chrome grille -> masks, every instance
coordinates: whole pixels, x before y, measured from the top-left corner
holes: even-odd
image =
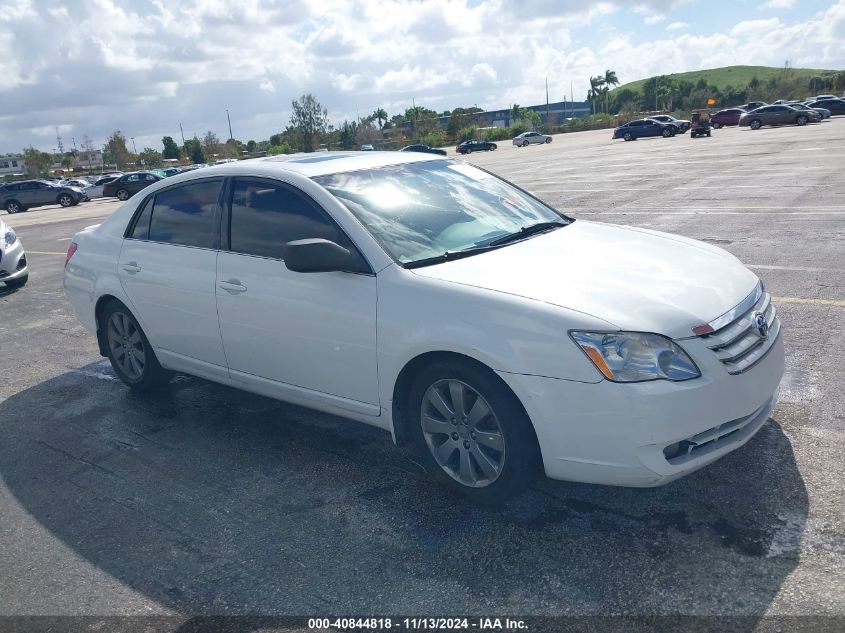
[[[710,322],[714,332],[700,336],[707,347],[714,351],[717,357],[725,366],[730,374],[739,374],[749,369],[764,357],[777,339],[780,329],[780,323],[776,315],[776,310],[769,295],[760,283],[750,295],[734,309]],[[756,325],[757,315],[761,315],[767,327],[767,334],[763,336]]]

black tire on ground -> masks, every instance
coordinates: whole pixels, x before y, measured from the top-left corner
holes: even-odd
[[[60,194],[57,198],[57,202],[60,206],[65,207],[69,207],[73,205],[74,201],[73,197],[68,194]]]
[[[121,189],[116,192],[116,196],[120,201],[124,201],[129,199],[130,195],[128,191],[124,189]]]
[[[760,120],[756,119],[749,122],[749,128],[753,130],[757,130],[761,128],[762,124]]]
[[[634,139],[630,132],[624,134],[623,139],[626,141],[633,141]]]
[[[25,211],[25,207],[20,203],[16,200],[10,200],[5,203],[5,208],[8,214],[12,214],[19,213]]]
[[[28,281],[28,275],[25,275],[16,279],[5,282],[8,287],[13,288],[20,288],[24,286]]]
[[[664,138],[668,138],[674,135],[673,131],[669,129],[665,129],[662,131],[662,135]]]
[[[715,129],[719,129],[721,126],[721,124],[717,122],[713,122],[712,125],[713,128]]]
[[[552,138],[551,137],[547,137],[549,138],[546,138],[545,143],[547,144],[552,142]]]
[[[98,336],[103,337],[104,348],[108,350],[108,358],[115,372],[122,382],[134,390],[142,392],[150,391],[166,386],[173,373],[161,367],[147,338],[131,311],[119,301],[113,299],[103,310],[99,325]],[[109,329],[112,325],[112,317],[117,314],[121,315],[129,325],[127,334],[134,337],[135,332],[139,335],[136,344],[125,340],[126,346],[109,340]],[[144,358],[143,369],[137,377],[130,375],[123,367],[119,359],[120,352],[127,353],[127,345],[143,352]]]
[[[807,117],[803,115],[799,115],[796,120],[796,124],[800,126],[802,126],[806,125],[808,121]]]
[[[542,471],[542,460],[533,427],[522,405],[513,393],[494,372],[483,366],[468,362],[450,361],[434,363],[420,371],[412,382],[405,408],[416,449],[426,469],[436,481],[478,503],[496,506],[525,489]],[[423,400],[429,388],[443,380],[461,381],[486,401],[497,419],[503,441],[502,462],[496,478],[480,487],[474,487],[461,483],[440,466],[434,457],[423,432],[422,421]],[[459,419],[452,428],[465,434],[476,427],[470,425],[462,431]],[[469,418],[473,406],[465,401],[465,412]],[[478,450],[475,441],[466,438],[463,443],[472,442],[472,450]],[[470,463],[481,468],[477,458],[473,456]],[[446,433],[445,442],[451,441]]]

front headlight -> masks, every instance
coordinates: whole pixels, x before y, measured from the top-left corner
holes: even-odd
[[[16,241],[16,235],[13,229],[9,228],[4,236],[4,240],[7,246],[13,245]]]
[[[572,331],[570,335],[605,378],[615,382],[636,382],[663,379],[674,381],[681,381],[699,377],[701,373],[690,357],[668,337],[649,333],[623,332],[611,333]]]

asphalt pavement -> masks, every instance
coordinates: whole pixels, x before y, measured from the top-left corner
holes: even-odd
[[[387,432],[182,376],[161,396],[131,395],[97,352],[95,341],[74,319],[60,287],[65,251],[74,232],[109,215],[118,203],[98,200],[68,209],[44,208],[3,218],[15,227],[29,254],[31,281],[20,291],[0,290],[0,615],[314,614],[523,615],[667,614],[748,616],[742,627],[751,632],[763,615],[845,615],[845,392],[841,350],[845,345],[845,117],[801,128],[715,130],[712,137],[611,141],[609,130],[555,136],[552,144],[518,149],[502,142],[496,151],[465,158],[510,180],[577,218],[651,228],[705,240],[735,254],[762,278],[780,310],[787,352],[787,371],[774,416],[748,445],[689,477],[657,489],[626,489],[543,480],[502,510],[476,508],[431,484],[410,455],[393,447]]]

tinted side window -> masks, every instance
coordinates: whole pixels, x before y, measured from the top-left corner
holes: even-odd
[[[210,180],[185,185],[166,190],[155,195],[148,238],[152,241],[207,248],[212,248],[215,244],[215,219],[221,180]]]
[[[234,187],[230,220],[230,249],[234,252],[283,259],[284,246],[287,242],[310,238],[324,238],[348,247],[348,241],[338,228],[316,208],[312,202],[301,194],[287,188],[259,181],[237,180]]]
[[[150,197],[146,202],[141,212],[138,216],[135,224],[129,237],[141,240],[147,240],[149,236],[150,219],[153,205],[154,197]]]

